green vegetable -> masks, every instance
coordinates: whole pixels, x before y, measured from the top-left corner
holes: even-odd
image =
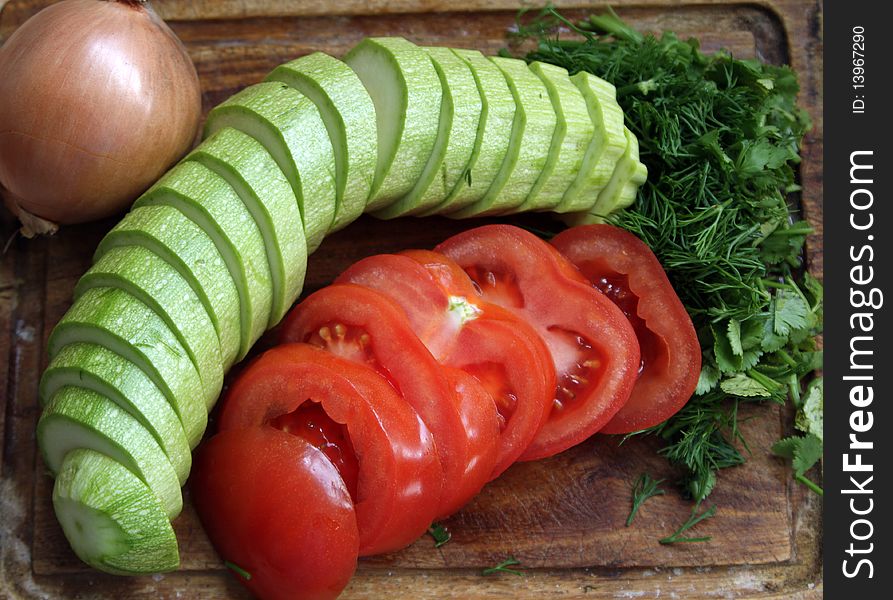
[[[451,540],[451,534],[441,523],[432,523],[428,530],[429,535],[435,540],[435,548],[439,548]]]
[[[805,477],[805,473],[815,465],[822,456],[823,450],[823,440],[811,432],[803,436],[791,436],[778,441],[773,445],[772,450],[774,454],[791,460],[795,479],[820,495],[823,495],[823,489]]]
[[[524,576],[524,573],[518,570],[510,569],[508,567],[516,565],[520,565],[520,561],[519,561],[513,557],[510,557],[493,567],[487,568],[482,571],[483,576],[498,573],[507,573],[519,576]]]
[[[641,505],[650,498],[656,496],[665,494],[664,490],[658,487],[664,480],[655,480],[647,473],[643,473],[636,481],[633,486],[632,493],[632,507],[629,515],[626,521],[626,526],[629,527],[632,523]]]
[[[821,284],[803,271],[802,246],[811,229],[788,203],[787,194],[797,190],[795,169],[799,161],[799,142],[810,124],[807,115],[796,106],[797,80],[790,68],[734,58],[724,51],[710,56],[699,52],[697,40],[682,41],[669,31],[659,37],[641,34],[623,23],[613,12],[574,24],[549,7],[528,23],[519,23],[518,36],[537,40],[539,46],[525,57],[529,61],[544,61],[577,72],[590,72],[614,84],[628,126],[638,138],[641,162],[648,168],[648,182],[639,188],[633,209],[612,214],[609,220],[641,237],[657,255],[694,321],[702,343],[703,366],[696,394],[672,419],[648,431],[667,440],[662,453],[686,469],[686,487],[696,501],[702,501],[714,487],[717,469],[741,464],[744,460],[735,443],[745,444],[738,427],[738,403],[759,400],[782,402],[789,396],[798,404],[802,387],[822,360],[814,342],[823,321]],[[583,39],[559,39],[554,32],[559,24]]]
[[[669,536],[658,540],[662,544],[689,543],[706,542],[712,540],[711,536],[695,537],[686,537],[681,535],[703,521],[712,518],[716,512],[716,504],[699,514],[700,503],[696,503],[692,509],[689,519],[678,528],[674,533]]]

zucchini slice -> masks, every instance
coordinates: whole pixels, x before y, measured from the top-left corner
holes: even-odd
[[[344,60],[356,73],[366,88],[375,106],[377,130],[378,155],[374,182],[366,208],[369,212],[384,208],[410,192],[420,177],[434,147],[440,116],[442,91],[440,80],[427,53],[416,45],[401,37],[365,38],[345,56]]]
[[[253,344],[263,333],[269,324],[272,304],[272,277],[262,235],[250,212],[231,186],[221,177],[197,162],[185,161],[173,168],[137,200],[134,206],[166,205],[177,209],[201,227],[213,241],[225,263],[236,286],[239,296],[241,331],[240,359],[245,356]]]
[[[567,190],[560,204],[555,208],[556,212],[571,212],[585,210],[592,207],[597,196],[608,183],[613,175],[616,165],[626,148],[627,142],[624,133],[623,113],[616,101],[616,91],[613,85],[582,70],[570,78],[581,93],[587,105],[594,128],[592,139],[586,151],[579,174]]]
[[[300,294],[303,286],[307,263],[307,247],[300,213],[293,190],[265,148],[251,136],[232,128],[224,128],[214,133],[185,159],[198,162],[224,179],[236,192],[260,229],[271,274],[273,295],[268,328],[279,322]]]
[[[116,288],[92,288],[85,291],[62,318],[49,336],[47,350],[51,362],[65,345],[81,342],[100,345],[137,365],[162,391],[179,417],[185,431],[205,430],[207,423],[207,408],[216,400],[216,396],[205,394],[197,371],[182,346],[164,322],[147,306],[126,292]]]
[[[210,111],[205,126],[205,138],[220,129],[230,127],[242,131],[258,140],[268,151],[291,185],[299,206],[309,253],[314,252],[334,222],[337,201],[336,182],[336,167],[334,151],[326,126],[316,105],[303,94],[281,82],[264,82],[247,87]]]
[[[219,341],[207,312],[188,282],[168,263],[149,250],[141,246],[125,246],[112,249],[103,255],[78,281],[74,293],[75,300],[88,289],[96,287],[115,287],[124,290],[151,308],[167,325],[189,355],[210,395],[219,395],[223,381],[223,367]]]
[[[549,210],[559,205],[570,184],[574,181],[582,166],[586,149],[593,135],[594,128],[585,101],[580,92],[571,81],[568,72],[563,68],[540,62],[533,62],[528,68],[544,82],[548,91],[557,120],[556,126],[549,149],[547,162],[528,197],[518,209],[520,212]]]
[[[336,174],[336,204],[334,221],[328,232],[340,230],[363,213],[372,188],[377,160],[377,136],[374,103],[357,75],[342,61],[321,52],[315,52],[277,67],[267,76],[266,81],[279,81],[296,89],[315,103],[326,126],[334,151]]]
[[[392,218],[420,213],[444,201],[466,172],[474,149],[481,111],[481,101],[474,78],[468,65],[448,48],[436,47],[423,48],[429,55],[440,79],[443,92],[438,133],[434,148],[418,181],[407,195],[385,208],[375,212],[374,216],[381,218]]]
[[[506,134],[511,131],[516,109],[516,105],[505,78],[497,67],[477,50],[453,49],[454,53],[468,65],[474,78],[481,104],[480,113],[472,154],[465,169],[457,183],[443,201],[426,211],[419,212],[417,216],[428,216],[434,214],[446,214],[467,207],[483,198],[498,173],[508,151],[510,138]]]
[[[66,454],[55,481],[52,498],[55,511],[64,533],[76,555],[87,564],[99,570],[118,575],[152,574],[177,570],[179,559],[177,539],[170,522],[160,502],[148,486],[124,466],[105,455],[90,449],[76,449]]]
[[[451,218],[477,217],[516,211],[526,200],[547,163],[548,152],[556,125],[556,115],[544,83],[531,72],[524,60],[498,57],[489,58],[504,75],[516,106],[509,139],[509,146],[499,170],[483,198],[465,208],[446,214]]]
[[[65,386],[80,386],[102,395],[117,403],[151,433],[168,457],[176,472],[181,485],[185,483],[191,467],[191,447],[196,446],[203,433],[199,428],[190,431],[188,437],[176,413],[158,388],[137,366],[114,353],[98,345],[85,343],[74,343],[63,347],[44,372],[40,381],[40,396],[43,407],[49,404],[57,391]]]
[[[210,237],[197,225],[178,210],[169,206],[144,206],[130,211],[101,241],[94,255],[94,262],[101,260],[102,256],[115,248],[126,246],[143,246],[162,258],[176,270],[190,285],[210,317],[218,337],[224,369],[228,369],[236,359],[240,349],[241,327],[239,293],[227,267]]]
[[[37,436],[44,461],[51,473],[59,474],[66,454],[79,448],[88,448],[104,454],[126,467],[149,487],[160,502],[169,519],[176,517],[182,509],[182,497],[179,480],[169,460],[151,434],[127,412],[110,400],[90,390],[74,386],[66,386],[57,391],[52,400],[45,408],[37,424]]]

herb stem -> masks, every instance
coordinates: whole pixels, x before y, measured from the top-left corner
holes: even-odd
[[[820,496],[824,496],[823,488],[819,486],[815,483],[803,475],[799,474],[795,474],[794,477],[795,479]]]

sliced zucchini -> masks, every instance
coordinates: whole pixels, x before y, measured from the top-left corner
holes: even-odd
[[[519,212],[549,210],[559,205],[570,184],[574,181],[582,166],[587,146],[592,138],[594,127],[585,102],[581,93],[571,81],[568,73],[564,68],[540,62],[533,62],[528,68],[544,82],[548,91],[557,120],[556,126],[549,149],[547,162],[528,197],[519,208]]]
[[[176,472],[181,485],[185,483],[191,467],[191,448],[197,445],[202,436],[201,421],[194,421],[192,429],[187,435],[175,411],[158,388],[137,366],[114,353],[96,344],[74,343],[63,347],[44,372],[40,381],[40,397],[43,406],[49,404],[56,392],[64,386],[79,386],[93,391],[106,397],[115,402],[130,414],[151,433],[168,457]]]
[[[224,179],[237,193],[260,229],[272,278],[272,303],[268,327],[276,325],[301,293],[307,266],[307,247],[300,213],[293,190],[265,148],[251,136],[232,128],[224,128],[214,133],[186,158],[200,163]]]
[[[466,172],[474,149],[481,111],[481,102],[474,77],[468,65],[448,48],[438,47],[423,48],[430,56],[441,83],[443,92],[438,132],[433,151],[418,181],[407,195],[385,208],[375,212],[374,216],[381,218],[390,218],[421,213],[443,202]]]
[[[76,555],[87,564],[99,570],[118,575],[152,574],[176,570],[179,566],[178,544],[171,523],[158,499],[148,486],[124,466],[105,455],[90,449],[75,449],[65,455],[55,481],[52,498],[55,511],[64,533]]]
[[[560,204],[555,208],[556,212],[569,212],[585,210],[593,205],[594,200],[611,179],[618,161],[626,149],[627,144],[624,134],[623,113],[616,101],[616,91],[613,85],[582,70],[570,78],[581,93],[587,105],[594,128],[592,138],[584,156],[583,163],[577,177],[567,190]]]
[[[325,124],[333,146],[336,170],[336,211],[330,232],[343,228],[362,214],[370,194],[375,175],[377,156],[377,137],[374,105],[367,91],[353,70],[341,61],[321,52],[315,52],[276,67],[265,80],[282,82],[296,89],[315,103]]]
[[[169,206],[144,206],[130,211],[101,241],[94,255],[94,262],[100,261],[103,255],[118,247],[139,245],[147,248],[170,264],[189,283],[210,317],[219,340],[224,369],[228,369],[236,359],[240,349],[241,328],[239,294],[227,267],[210,237],[197,225],[178,210]]]
[[[250,212],[231,186],[222,178],[201,164],[193,161],[186,161],[179,164],[167,173],[136,201],[134,207],[166,205],[176,208],[201,227],[213,241],[224,261],[236,286],[239,296],[241,327],[241,344],[239,358],[244,356],[269,325],[272,303],[272,278],[262,235]]]
[[[219,395],[223,380],[223,366],[219,341],[207,312],[188,282],[169,264],[151,251],[141,246],[124,246],[109,250],[81,277],[74,290],[75,300],[88,289],[96,287],[115,287],[123,289],[149,307],[165,322],[189,355],[210,395]]]
[[[548,152],[556,125],[556,115],[544,83],[531,72],[524,60],[500,57],[489,57],[504,75],[516,105],[509,141],[509,146],[499,170],[484,197],[467,207],[446,215],[452,218],[483,216],[514,211],[525,202],[547,163]]]
[[[58,391],[44,410],[37,424],[37,437],[45,464],[54,475],[60,473],[65,455],[79,448],[88,448],[104,454],[126,467],[147,485],[158,499],[170,520],[178,515],[182,508],[182,497],[179,480],[169,460],[151,434],[127,412],[107,398],[89,389],[66,385]]]
[[[198,373],[182,346],[164,322],[147,306],[123,290],[115,288],[91,288],[83,293],[55,327],[48,339],[47,350],[51,361],[58,355],[64,346],[80,342],[100,345],[137,365],[162,391],[179,417],[185,431],[204,430],[207,423],[207,408],[217,399],[205,393]]]
[[[278,82],[264,82],[245,88],[216,107],[209,113],[205,127],[205,138],[220,129],[230,127],[242,131],[258,140],[268,151],[291,185],[299,206],[309,253],[314,252],[334,222],[337,201],[336,182],[336,165],[333,147],[325,124],[315,104],[304,95],[286,84]]]
[[[464,172],[445,200],[426,211],[415,213],[421,216],[450,213],[471,205],[484,197],[497,175],[508,151],[510,138],[506,133],[511,131],[516,109],[516,105],[506,79],[498,68],[477,50],[452,49],[454,53],[470,67],[481,102],[480,115],[472,153]]]
[[[376,114],[378,153],[375,177],[366,211],[374,211],[383,208],[410,192],[420,177],[433,150],[438,129],[442,93],[440,81],[431,60],[426,52],[406,39],[397,37],[366,38],[345,56],[344,61],[356,72],[372,99]]]
[[[623,128],[628,142],[626,150],[617,164],[614,174],[608,184],[599,195],[593,207],[585,211],[570,213],[563,220],[572,225],[604,222],[604,218],[613,212],[627,207],[635,201],[638,189],[647,179],[647,167],[639,161],[639,151],[638,138],[627,128]]]

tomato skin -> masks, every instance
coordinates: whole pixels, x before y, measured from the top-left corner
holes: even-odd
[[[575,227],[562,232],[552,240],[553,246],[571,261],[594,286],[605,290],[631,314],[642,349],[643,369],[627,403],[601,431],[605,433],[631,433],[659,424],[677,412],[694,393],[701,368],[701,349],[690,317],[673,289],[661,264],[645,243],[629,232],[613,226],[600,224]]]
[[[350,342],[342,344],[337,338],[327,343],[326,348],[354,360],[363,360],[372,365],[388,380],[408,404],[415,409],[432,434],[443,471],[445,495],[440,499],[441,509],[437,514],[443,517],[453,504],[454,484],[464,473],[467,441],[464,427],[453,397],[454,391],[438,363],[414,333],[403,310],[386,296],[372,289],[349,283],[334,283],[310,295],[287,315],[282,327],[281,338],[283,342],[320,342],[318,332],[325,327],[334,332],[333,323],[344,326],[347,330],[368,335],[368,339],[360,344]]]
[[[520,460],[533,460],[553,455],[579,443],[601,429],[627,401],[636,379],[640,359],[638,342],[632,327],[621,311],[601,293],[589,286],[575,268],[553,248],[532,234],[514,226],[498,224],[480,227],[457,234],[434,248],[460,265],[482,291],[483,300],[494,302],[527,319],[544,339],[552,355],[558,381],[555,404],[543,426]]]
[[[189,483],[193,499],[204,528],[221,558],[231,562],[251,574],[250,580],[238,575],[239,581],[259,597],[270,600],[333,600],[347,584],[356,568],[358,551],[358,530],[353,504],[337,471],[321,452],[302,439],[267,426],[221,432],[203,443],[197,451]]]
[[[397,255],[376,255],[357,262],[340,275],[337,281],[349,281],[369,287],[389,296],[403,309],[414,331],[441,364],[456,367],[472,374],[485,384],[499,410],[502,425],[497,437],[497,459],[489,479],[495,478],[516,461],[537,434],[551,407],[555,378],[548,349],[535,331],[527,322],[496,305],[485,302],[461,267],[441,254],[423,250],[410,250]],[[459,299],[465,308],[450,308]]]
[[[309,400],[319,402],[332,421],[345,424],[359,463],[355,509],[359,531],[359,552],[361,556],[397,550],[411,543],[425,532],[436,514],[443,478],[432,436],[415,411],[402,399],[385,379],[368,367],[344,359],[318,348],[304,344],[284,344],[267,351],[250,364],[233,384],[224,400],[219,420],[219,431],[257,427],[290,413]]]

